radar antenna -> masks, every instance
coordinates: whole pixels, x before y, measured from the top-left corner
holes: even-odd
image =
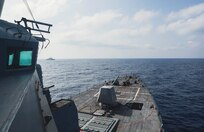
[[[42,46],[41,50],[44,46],[44,42],[47,41],[48,41],[48,42],[45,47],[45,48],[49,45],[50,41],[50,40],[45,38],[42,33],[42,32],[45,33],[50,33],[50,28],[52,25],[50,24],[37,21],[36,21],[31,9],[27,1],[28,0],[23,0],[23,1],[31,16],[33,20],[30,20],[23,17],[20,21],[15,21],[15,23],[19,24],[20,26],[22,21],[24,25],[21,25],[25,27],[25,29],[27,29],[30,34],[37,40],[41,42],[42,42]],[[32,31],[36,32],[36,31],[40,33],[41,34],[33,34]],[[40,29],[39,26],[41,27],[45,27],[42,29]]]

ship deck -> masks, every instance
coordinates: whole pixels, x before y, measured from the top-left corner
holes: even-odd
[[[72,98],[74,101],[78,110],[79,114],[78,113],[79,119],[79,123],[82,130],[87,131],[87,129],[83,126],[87,126],[86,128],[89,128],[90,131],[106,131],[129,132],[137,131],[144,132],[156,132],[160,131],[162,124],[155,102],[148,89],[144,87],[144,86],[139,78],[135,76],[124,76],[117,79],[119,81],[119,85],[115,86],[114,87],[116,94],[118,105],[101,111],[101,106],[97,102],[98,92],[101,86],[106,85],[112,85],[112,81],[107,83],[95,86],[92,88],[75,96]],[[98,119],[103,118],[110,119],[114,119],[115,123],[112,123],[112,128],[108,130],[109,129],[98,129],[103,127],[108,128],[109,124],[101,124],[100,121],[94,124],[90,120],[93,120],[93,116]],[[91,116],[89,120],[84,121],[84,115]],[[95,112],[101,114],[101,116],[94,115]],[[128,81],[131,83],[127,85],[123,83]],[[93,125],[88,126],[88,123]]]

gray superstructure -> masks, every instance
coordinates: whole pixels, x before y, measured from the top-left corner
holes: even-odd
[[[15,21],[15,23],[11,23],[0,19],[0,105],[0,132],[66,132],[78,132],[79,130],[78,118],[76,106],[72,100],[63,99],[55,102],[51,103],[51,98],[49,88],[53,86],[45,87],[43,86],[43,82],[41,66],[38,64],[36,64],[37,60],[39,43],[44,42],[49,39],[44,38],[43,33],[50,33],[51,24],[44,23],[37,21],[23,18],[19,21]],[[2,0],[0,2],[0,14],[2,11],[4,1]],[[36,34],[37,31],[40,34]]]
[[[24,27],[19,24],[10,23],[4,20],[0,20],[0,105],[0,132],[19,132],[23,131],[30,132],[36,132],[36,130],[39,132],[49,131],[53,132],[57,131],[57,129],[54,120],[45,120],[49,117],[52,118],[52,114],[49,108],[49,104],[43,92],[42,81],[40,81],[38,71],[40,67],[39,65],[37,70],[36,68],[37,56],[39,41]],[[0,4],[3,4],[2,0]]]

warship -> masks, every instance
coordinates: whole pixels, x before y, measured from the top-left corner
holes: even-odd
[[[82,131],[101,132],[110,132],[114,131],[119,132],[153,132],[164,131],[163,126],[162,120],[160,115],[156,104],[152,96],[149,91],[144,85],[141,79],[135,73],[130,75],[125,75],[119,76],[115,79],[95,86],[88,90],[72,97],[73,102],[74,101],[78,111],[79,126]]]
[[[37,62],[38,51],[40,43],[48,40],[44,38],[43,33],[50,33],[51,24],[44,23],[39,21],[23,18],[19,21],[15,21],[15,23],[11,23],[4,20],[0,19],[0,98],[0,132],[116,132],[153,132],[164,131],[162,121],[156,104],[151,94],[141,81],[138,76],[134,75],[123,76],[119,76],[114,80],[99,84],[94,86],[88,90],[76,95],[69,99],[61,99],[55,102],[51,102],[50,90],[54,85],[46,87],[43,84],[43,79],[41,66]],[[0,16],[2,11],[4,0],[0,0]],[[38,32],[41,33],[37,35],[32,32]],[[46,28],[39,29],[43,26]]]
[[[47,60],[56,60],[54,58],[50,57],[50,58],[45,59]]]

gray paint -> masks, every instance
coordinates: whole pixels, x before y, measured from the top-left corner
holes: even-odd
[[[19,108],[18,112],[15,117],[14,121],[13,121],[11,126],[9,130],[9,132],[36,132],[36,131],[40,132],[44,132],[44,127],[41,110],[39,105],[39,101],[35,88],[35,81],[34,76],[29,82],[27,86],[28,90],[24,98],[20,108]]]
[[[23,26],[16,24],[10,23],[4,20],[0,20],[0,105],[0,132],[42,132],[47,131],[52,132],[56,132],[58,131],[54,122],[50,108],[45,96],[43,95],[42,82],[42,78],[40,81],[37,73],[35,69],[37,58],[38,46],[38,42]],[[19,66],[19,58],[21,50],[32,50],[32,65],[28,67]],[[8,67],[8,51],[13,49],[16,53],[14,59],[14,65]],[[44,116],[51,116],[53,119],[45,124]],[[0,14],[1,16],[4,0],[0,0]],[[42,73],[40,72],[40,78]]]
[[[0,96],[0,130],[8,130],[8,129],[10,126],[17,113],[20,106],[28,90],[28,88],[27,86],[32,76],[32,73],[26,73],[28,74],[23,73],[19,74],[20,73],[13,75],[14,74],[9,75],[5,75],[3,78],[1,75],[0,80],[0,91],[1,89]]]
[[[4,20],[1,20],[0,18],[0,38],[9,39],[16,40],[29,41],[38,42],[35,38],[31,36],[31,35],[23,26],[8,22]]]
[[[41,132],[45,131],[45,129],[50,132],[57,132],[57,129],[55,123],[53,119],[50,121],[48,125],[44,126],[43,117],[47,115],[52,116],[49,106],[45,97],[42,93],[42,90],[39,84],[40,81],[38,77],[37,72],[26,71],[27,73],[23,72],[17,73],[13,73],[9,75],[5,75],[4,77],[0,76],[0,91],[1,89],[0,96],[0,132],[24,132],[22,131],[29,132],[37,132],[35,131]],[[39,86],[40,90],[36,91],[37,86]],[[41,100],[37,99],[40,97]],[[43,112],[40,110],[43,109]]]
[[[3,73],[5,74],[9,74],[13,72],[23,71],[32,70],[34,71],[36,62],[37,60],[38,44],[38,42],[34,42],[32,41],[30,42],[19,40],[6,39],[0,38],[0,43],[1,41],[0,45],[1,49],[0,47],[0,74],[1,72],[0,77]],[[28,68],[15,69],[11,70],[7,68],[8,58],[8,48],[18,48],[27,49],[31,48],[33,49],[33,53],[32,56],[33,54],[32,58],[33,56],[32,62],[32,66]]]
[[[0,0],[0,16],[1,18],[2,9],[3,11],[4,0]]]
[[[78,113],[80,128],[81,126],[81,130],[85,131],[102,132],[111,132],[115,131],[116,127],[117,124],[119,120],[115,118],[105,117],[98,116],[94,116],[89,114],[82,113]]]
[[[101,87],[99,91],[99,95],[97,99],[98,102],[104,104],[112,106],[118,105],[117,104],[116,100],[117,102],[116,95],[116,94],[113,86],[105,86]]]
[[[155,132],[162,131],[162,122],[159,116],[157,107],[155,102],[151,94],[148,89],[144,86],[140,79],[136,77],[132,77],[130,78],[125,76],[123,77],[119,77],[118,80],[120,85],[118,86],[114,86],[116,93],[118,104],[117,106],[110,108],[111,110],[106,109],[106,113],[104,116],[115,118],[120,120],[117,127],[116,131],[119,132]],[[92,115],[96,110],[101,109],[97,102],[97,94],[100,88],[104,84],[100,84],[92,88],[73,97],[71,98],[74,100],[79,112],[84,113],[88,113],[86,114]],[[143,103],[142,109],[140,110],[133,109],[129,108],[126,104],[129,103]],[[129,86],[123,86],[123,82],[127,81],[127,80],[131,81]],[[80,120],[80,127],[83,128],[83,125],[87,123],[85,121],[84,119],[82,123]],[[96,129],[100,129],[100,125],[96,124],[92,124]],[[112,85],[112,80],[108,84]]]
[[[79,132],[79,127],[78,118],[77,109],[73,101],[71,100],[62,99],[62,100],[57,101],[51,104],[52,113],[56,124],[59,132]]]

